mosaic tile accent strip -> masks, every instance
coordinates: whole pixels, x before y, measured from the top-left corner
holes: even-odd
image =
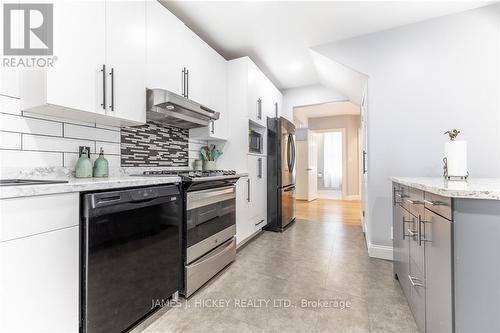
[[[147,122],[147,124],[141,126],[122,128],[121,133],[121,167],[151,167],[155,166],[172,167],[184,167],[188,166],[189,160],[189,130],[166,126],[162,124],[153,122]]]

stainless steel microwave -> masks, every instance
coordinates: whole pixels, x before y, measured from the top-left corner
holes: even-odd
[[[254,130],[249,130],[249,152],[262,154],[263,152],[263,135],[260,133]]]

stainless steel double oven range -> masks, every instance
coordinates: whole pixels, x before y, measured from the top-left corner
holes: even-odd
[[[183,279],[184,283],[181,292],[184,296],[189,297],[215,275],[235,259],[236,253],[236,189],[235,185],[239,177],[234,171],[224,171],[217,170],[209,171],[174,172],[170,171],[160,172],[149,172],[145,174],[155,176],[176,174],[181,176],[182,182],[181,186],[184,210],[183,215],[182,249],[183,253]]]
[[[239,177],[233,172],[214,172],[193,174],[182,177],[182,191],[184,202],[184,229],[183,233],[184,269],[184,288],[183,293],[187,298],[191,295],[221,270],[235,259],[236,253],[236,189],[235,184]]]

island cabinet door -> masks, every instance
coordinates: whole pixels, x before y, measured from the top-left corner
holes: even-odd
[[[409,297],[409,283],[408,279],[409,269],[409,239],[406,233],[405,225],[408,218],[406,212],[396,200],[393,207],[393,239],[394,259],[393,263],[394,267],[394,273],[399,281],[406,296]]]
[[[425,214],[425,234],[423,238],[425,245],[426,289],[426,324],[427,332],[452,332],[453,328],[452,309],[452,243],[453,223],[446,219],[426,209]]]

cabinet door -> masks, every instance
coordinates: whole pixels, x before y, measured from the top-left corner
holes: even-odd
[[[185,40],[185,65],[188,70],[188,98],[210,108],[214,108],[214,106],[211,102],[210,87],[213,83],[210,74],[210,67],[213,61],[213,50],[198,36],[194,32],[187,28],[186,27]]]
[[[265,83],[263,74],[257,66],[250,60],[248,60],[248,102],[248,116],[250,120],[258,124],[265,126],[265,122],[264,105],[266,103],[264,93],[265,89],[263,85]]]
[[[247,161],[248,167],[248,175],[250,187],[250,192],[249,190],[250,195],[249,210],[250,217],[255,217],[258,213],[258,185],[257,181],[259,170],[258,172],[257,156],[253,155],[248,155]]]
[[[227,61],[223,58],[214,50],[210,48],[207,44],[200,40],[197,44],[203,43],[205,46],[199,46],[200,51],[194,53],[201,58],[196,61],[196,65],[189,65],[189,89],[190,93],[189,97],[220,113],[219,119],[213,122],[206,128],[198,128],[190,130],[190,135],[196,138],[222,140],[227,140],[230,132],[230,118],[227,112]]]
[[[257,229],[260,229],[266,225],[267,215],[267,158],[264,156],[257,158],[257,165],[258,169],[256,191],[257,195],[256,202],[258,214],[258,220],[256,226]]]
[[[0,243],[0,332],[78,332],[79,328],[79,227],[75,226],[50,232]]]
[[[208,105],[221,114],[218,120],[214,122],[212,134],[213,138],[225,139],[229,138],[231,127],[230,115],[227,108],[227,61],[213,50],[210,51],[211,55],[209,59],[211,59],[208,76],[212,82],[206,85],[212,89],[210,89],[209,104]]]
[[[426,209],[425,216],[425,260],[426,288],[427,292],[426,297],[426,325],[427,332],[451,332],[453,328],[452,321],[452,243],[452,233],[453,223],[436,214],[433,213]]]
[[[108,88],[107,114],[122,119],[144,124],[146,118],[146,82],[145,78],[146,60],[146,1],[106,1],[106,57]]]
[[[186,66],[185,51],[185,41],[187,32],[187,28],[182,21],[181,21],[157,1],[146,1],[146,8],[147,41],[146,50],[146,87],[151,89],[156,88],[167,89],[182,96],[183,90],[183,84],[182,69]]]
[[[105,63],[105,23],[106,5],[104,1],[58,1],[53,4],[54,24],[54,55],[57,59],[52,68],[47,69],[46,80],[46,102],[52,104],[80,110],[104,114],[105,110],[103,106],[103,78],[102,67]]]
[[[410,273],[408,277],[410,284],[410,291],[409,304],[419,331],[421,333],[426,332],[426,316],[425,318],[426,310],[425,311],[426,303],[426,283],[425,278],[423,273],[420,269],[410,257]]]
[[[236,187],[236,236],[238,244],[244,240],[252,234],[252,230],[250,226],[249,211],[249,203],[250,199],[249,190],[249,177],[243,177],[238,180]]]
[[[399,203],[395,203],[394,208],[393,233],[394,255],[394,272],[397,276],[403,291],[408,299],[410,296],[410,283],[408,279],[409,271],[409,245],[410,239],[407,232],[407,228],[409,227],[409,214],[401,207]]]

